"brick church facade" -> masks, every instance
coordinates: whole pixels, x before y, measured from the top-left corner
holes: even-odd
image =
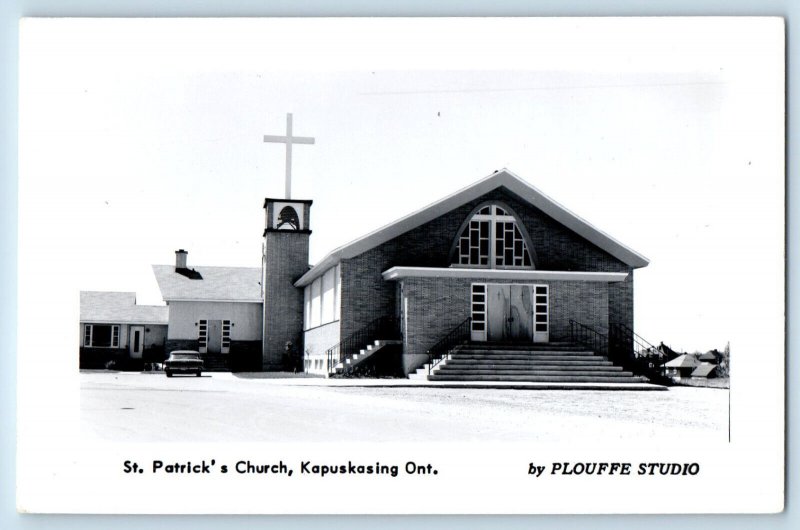
[[[611,329],[633,330],[633,271],[648,264],[648,260],[582,220],[507,170],[502,170],[452,195],[334,251],[298,279],[293,286],[303,290],[304,309],[303,334],[305,370],[323,375],[335,373],[335,364],[347,360],[349,353],[330,356],[330,348],[380,321],[396,323],[397,331],[390,342],[398,353],[400,374],[407,375],[429,360],[427,351],[469,318],[469,339],[478,342],[552,342],[569,340],[576,323],[607,337]],[[350,350],[365,346],[351,343]],[[366,334],[361,342],[372,342]]]

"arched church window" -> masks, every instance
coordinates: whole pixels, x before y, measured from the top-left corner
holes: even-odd
[[[290,206],[286,206],[279,212],[277,227],[279,229],[289,229],[298,230],[300,225],[299,221],[299,217],[295,209]]]
[[[505,209],[497,205],[487,205],[479,209],[468,221],[459,235],[456,244],[451,263],[455,265],[497,268],[531,267],[533,262],[526,242],[520,230],[515,217]]]

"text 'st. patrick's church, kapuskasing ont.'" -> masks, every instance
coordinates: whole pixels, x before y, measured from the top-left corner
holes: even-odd
[[[262,202],[265,214],[261,267],[207,267],[191,263],[186,249],[176,251],[174,264],[152,266],[166,307],[136,305],[133,293],[81,292],[81,366],[91,368],[115,359],[121,367],[160,359],[171,350],[192,349],[204,354],[207,369],[254,371],[300,370],[319,375],[349,374],[412,376],[421,368],[440,378],[488,374],[480,360],[493,354],[510,362],[496,377],[514,379],[514,352],[541,351],[541,367],[522,370],[535,382],[540,371],[557,380],[561,372],[589,380],[631,381],[639,380],[606,360],[575,351],[575,338],[632,334],[634,270],[647,265],[648,259],[597,229],[507,169],[499,170],[428,206],[334,250],[313,266],[309,266],[309,242],[314,229],[313,201],[290,198],[291,117],[287,137],[264,137],[287,143],[287,190],[285,198],[267,198]],[[474,353],[456,363],[452,354],[456,348]]]

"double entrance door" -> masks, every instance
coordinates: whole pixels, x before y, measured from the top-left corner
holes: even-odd
[[[535,342],[549,342],[549,289],[547,285],[513,284],[473,284],[472,292],[473,340]]]
[[[230,320],[218,320],[202,319],[199,321],[198,334],[199,349],[200,353],[225,354],[229,353],[231,341],[231,328],[232,324]]]

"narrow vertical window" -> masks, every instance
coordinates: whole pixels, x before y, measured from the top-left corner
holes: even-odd
[[[471,289],[471,340],[486,341],[486,284],[472,284]]]
[[[316,327],[320,325],[321,321],[321,278],[316,278],[311,285],[311,312],[310,327]]]
[[[222,320],[222,326],[221,349],[222,353],[229,353],[231,342],[231,320]]]
[[[534,339],[538,339],[543,341],[547,341],[549,336],[549,287],[546,285],[535,285],[534,290]]]
[[[337,265],[335,272],[335,287],[334,320],[340,320],[341,316],[341,266]]]
[[[305,329],[309,329],[311,326],[311,285],[309,285],[304,288],[304,319]]]
[[[208,321],[204,319],[199,320],[198,329],[198,345],[200,349],[201,353],[205,353],[207,347],[208,339]]]
[[[334,319],[335,293],[335,268],[331,268],[322,275],[322,294],[321,324],[331,323]]]
[[[88,324],[86,326],[85,324],[84,335],[84,346],[89,347],[92,345],[92,325]]]

